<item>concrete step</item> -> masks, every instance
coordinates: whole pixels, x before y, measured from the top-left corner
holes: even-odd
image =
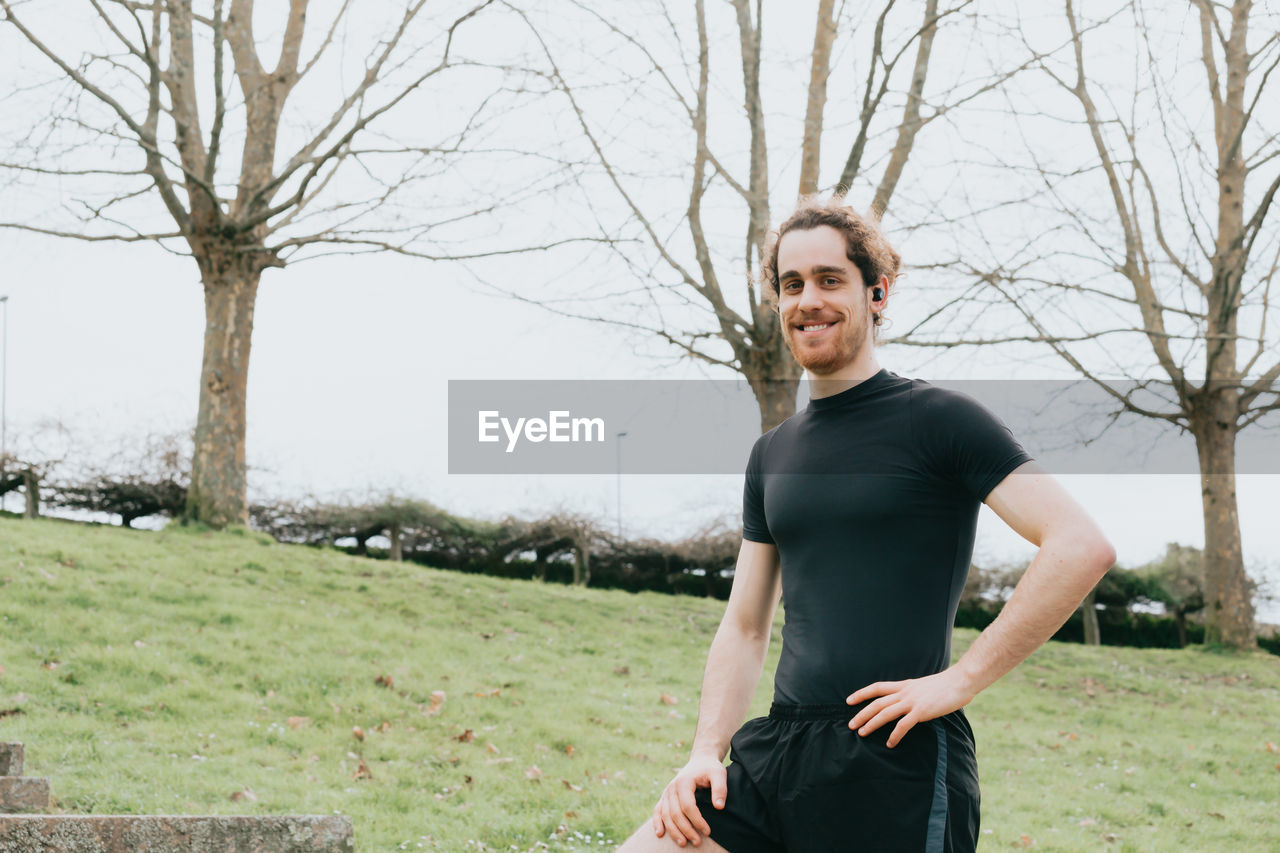
[[[130,815],[102,816],[0,815],[0,853],[197,853],[354,853],[352,824],[349,817],[337,815],[253,816],[148,816]]]
[[[24,767],[24,745],[20,743],[0,743],[0,776],[22,776]]]
[[[16,776],[0,776],[0,813],[23,813],[40,812],[48,809],[50,788],[48,778]]]

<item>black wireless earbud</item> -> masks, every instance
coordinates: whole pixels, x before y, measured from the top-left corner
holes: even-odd
[[[884,297],[884,292],[882,288],[878,287],[874,287],[872,292],[874,301],[881,301]]]

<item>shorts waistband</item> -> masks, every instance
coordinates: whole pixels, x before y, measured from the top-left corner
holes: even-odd
[[[813,705],[772,703],[768,715],[771,719],[794,720],[811,720],[850,719],[866,704],[868,700],[853,705],[841,703],[837,704],[819,704]]]

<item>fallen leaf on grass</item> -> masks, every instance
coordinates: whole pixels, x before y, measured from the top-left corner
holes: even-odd
[[[1015,847],[1029,848],[1033,843],[1032,838],[1027,834],[1024,833],[1020,835],[1019,841],[1014,843]]]
[[[575,792],[581,793],[584,789],[580,786],[576,785],[567,779],[561,779],[562,784],[567,788]]]
[[[674,705],[678,703],[678,699],[670,694],[662,693],[660,697],[661,703],[668,705]]]
[[[353,776],[354,780],[368,779],[372,779],[372,774],[366,762],[362,756],[360,759],[358,768]]]
[[[524,771],[524,775],[529,779],[533,781],[540,781],[543,776],[543,772],[536,765],[532,765]]]
[[[1278,750],[1274,743],[1268,741],[1265,745],[1266,751],[1270,753],[1274,753]],[[0,668],[0,675],[3,675],[3,670],[4,669]]]
[[[48,670],[53,670],[57,668],[61,665],[61,662],[57,660],[50,660],[42,662],[42,667]]]
[[[375,680],[375,684],[379,686],[390,688],[394,686],[394,682],[392,676],[384,674],[381,674]]]
[[[571,744],[567,744],[565,747],[565,752],[568,756],[572,757],[575,751],[575,747]]]
[[[361,727],[357,725],[358,726],[353,726],[352,732],[352,736],[356,739],[360,741],[364,741],[365,737],[365,733]]]
[[[455,740],[468,743],[475,741],[475,734],[473,730],[468,728],[462,733],[454,736]]]
[[[20,708],[14,707],[0,710],[0,718],[22,714],[25,712]]]
[[[310,718],[303,716],[292,716],[286,719],[287,724],[291,729],[296,730],[311,723]]]
[[[613,671],[615,675],[626,676],[630,674],[629,666],[624,665],[622,666],[615,667]]]
[[[230,794],[230,800],[238,802],[243,801],[252,802],[256,802],[258,798],[251,789],[246,787],[242,790],[235,791]]]
[[[474,695],[478,698],[484,698],[501,695],[501,688],[496,688],[488,692],[478,691]]]
[[[426,715],[433,716],[439,713],[442,705],[446,697],[445,691],[435,690],[430,695],[431,706],[426,711]]]
[[[499,754],[500,752],[499,748],[493,743],[488,743],[486,746],[486,750],[494,754]]]

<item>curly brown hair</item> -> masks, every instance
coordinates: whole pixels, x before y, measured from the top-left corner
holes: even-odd
[[[778,248],[782,236],[793,230],[809,230],[822,226],[829,226],[844,234],[847,246],[846,253],[849,260],[859,269],[865,286],[871,288],[884,276],[888,279],[887,293],[891,291],[900,274],[901,256],[890,244],[881,230],[878,217],[859,214],[839,197],[823,199],[813,196],[802,197],[793,213],[776,229],[770,232],[766,243],[762,277],[769,287],[766,292],[775,308],[780,294],[778,262]],[[882,321],[881,314],[874,314],[877,335]]]

